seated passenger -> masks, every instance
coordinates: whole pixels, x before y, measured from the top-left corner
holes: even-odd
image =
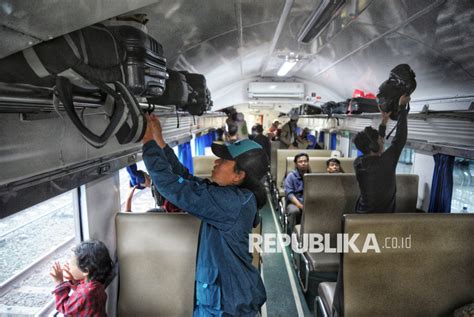
[[[327,168],[327,172],[330,173],[344,173],[344,172],[341,166],[340,161],[336,158],[331,158],[326,161]]]
[[[111,276],[113,264],[107,248],[102,242],[95,240],[90,240],[81,243],[73,249],[73,253],[68,263],[62,266],[59,262],[55,262],[50,273],[56,286],[53,292],[55,299],[56,310],[66,316],[95,316],[99,317],[106,316],[106,306],[107,296],[104,285],[107,280]],[[73,290],[71,295],[68,294]]]
[[[163,196],[177,206],[202,220],[199,239],[196,272],[194,316],[255,316],[266,300],[265,288],[258,271],[252,264],[252,253],[248,252],[249,235],[252,231],[252,227],[258,224],[258,210],[266,204],[266,191],[260,181],[267,171],[268,161],[260,145],[248,139],[229,144],[213,143],[211,147],[214,154],[219,157],[216,161],[211,175],[213,183],[190,175],[188,170],[179,162],[174,152],[164,141],[161,126],[157,117],[147,115],[147,129],[143,139],[143,158],[154,184]]]
[[[309,149],[311,145],[311,140],[309,140],[310,133],[310,129],[309,128],[305,128],[303,129],[302,129],[300,134],[297,139],[296,142],[298,149]]]
[[[296,155],[294,159],[295,169],[287,175],[284,181],[284,188],[286,196],[286,211],[288,223],[287,228],[287,233],[291,234],[295,225],[299,224],[301,221],[301,215],[302,215],[304,199],[303,194],[304,189],[303,180],[303,175],[306,173],[310,173],[309,160],[309,156],[305,153],[301,153]]]

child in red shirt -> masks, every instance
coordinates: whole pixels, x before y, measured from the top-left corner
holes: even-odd
[[[105,307],[107,298],[104,283],[110,275],[112,271],[112,262],[107,248],[102,242],[95,240],[91,240],[82,242],[72,250],[73,252],[67,264],[62,267],[59,262],[55,262],[50,273],[56,285],[53,293],[55,297],[56,310],[66,316],[107,316]],[[75,291],[69,296],[71,289]]]

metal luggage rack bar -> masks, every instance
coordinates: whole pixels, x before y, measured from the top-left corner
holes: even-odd
[[[423,112],[409,113],[408,116],[409,119],[421,120],[425,120],[429,118],[444,118],[460,120],[474,121],[474,110],[465,110],[443,111],[431,111],[430,110]],[[359,118],[364,119],[372,119],[380,116],[380,113],[364,113],[360,114],[334,114],[330,116],[326,114],[310,115],[300,115],[300,118],[321,118],[350,119],[350,118],[357,119]]]

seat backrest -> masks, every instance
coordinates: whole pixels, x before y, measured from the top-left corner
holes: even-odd
[[[360,193],[357,181],[355,174],[350,173],[328,174],[317,174],[311,173],[304,175],[304,211],[302,215],[302,225],[301,229],[303,233],[331,233],[331,243],[336,243],[335,238],[337,233],[341,233],[341,218],[343,214],[353,213]],[[413,175],[404,174],[402,175],[396,175],[397,188],[396,201],[396,212],[415,212],[416,208],[418,185],[418,175]]]
[[[327,233],[331,234],[331,243],[336,243],[336,233],[341,233],[341,219],[343,214],[353,212],[355,209],[356,202],[359,195],[359,190],[357,180],[354,174],[345,173],[331,174],[327,173],[323,174],[312,174],[304,174],[304,207],[302,216],[301,227],[302,233],[318,233],[322,234]]]
[[[195,268],[200,221],[199,219],[188,214],[135,213],[119,213],[116,217],[117,251],[120,271],[119,276],[119,283],[118,316],[191,316],[193,311],[195,276]]]
[[[193,164],[194,176],[204,178],[208,178],[211,176],[212,170],[214,166],[214,162],[217,158],[218,157],[211,155],[213,156],[197,156],[193,157]]]
[[[408,213],[412,213],[416,212],[416,207],[418,195],[418,188],[419,176],[411,174],[397,174],[396,177],[397,190],[396,197],[396,212]]]
[[[277,188],[281,189],[282,187],[283,180],[287,173],[287,158],[289,157],[293,160],[296,155],[300,153],[307,153],[309,157],[330,157],[332,150],[312,150],[290,149],[277,149],[277,163],[276,178],[275,183],[276,181]]]
[[[270,141],[271,147],[270,169],[270,171],[272,176],[272,180],[275,182],[276,181],[277,161],[277,151],[279,147],[280,143],[279,141]]]
[[[345,215],[343,224],[345,233],[351,234],[360,233],[355,244],[361,251],[368,233],[374,234],[381,253],[372,251],[356,253],[349,249],[349,253],[343,254],[344,304],[345,316],[451,316],[454,310],[466,304],[474,302],[474,214],[398,214],[381,214]]]
[[[327,168],[326,161],[329,159],[326,157],[309,157],[309,165],[312,173],[327,173]],[[355,158],[336,158],[341,162],[341,166],[345,173],[354,173],[354,169],[353,164]],[[286,169],[287,173],[294,169],[294,157],[287,157]]]

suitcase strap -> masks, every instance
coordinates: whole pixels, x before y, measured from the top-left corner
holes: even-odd
[[[121,127],[126,122],[129,112],[129,110],[124,99],[121,95],[105,84],[97,82],[92,82],[100,89],[110,95],[112,95],[115,101],[115,106],[108,125],[101,135],[97,135],[87,128],[77,114],[74,108],[72,86],[68,78],[58,76],[56,80],[56,89],[58,96],[64,107],[67,114],[82,136],[88,143],[97,148],[103,147],[111,136],[116,134]]]

